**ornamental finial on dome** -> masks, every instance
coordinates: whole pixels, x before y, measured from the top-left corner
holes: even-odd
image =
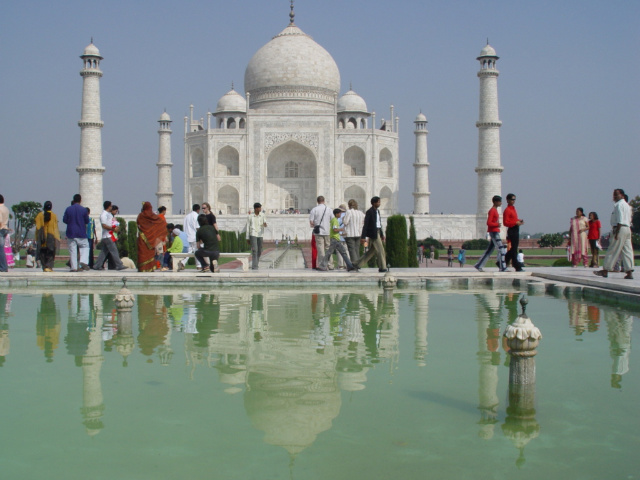
[[[294,10],[294,0],[291,0],[290,7],[290,15],[289,13],[290,19],[290,25],[294,25],[294,19],[295,15]]]

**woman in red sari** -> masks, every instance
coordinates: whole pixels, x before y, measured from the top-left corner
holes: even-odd
[[[156,251],[159,245],[162,245],[166,240],[167,232],[166,221],[160,216],[153,212],[152,204],[144,201],[142,211],[137,217],[138,233],[138,238],[137,242],[138,250],[138,270],[142,272],[155,270],[157,266],[156,259]]]

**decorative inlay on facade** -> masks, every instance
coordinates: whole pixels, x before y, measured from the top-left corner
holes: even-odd
[[[216,150],[219,151],[223,148],[227,146],[229,146],[237,150],[240,150],[240,143],[236,142],[217,142],[216,145]]]
[[[354,146],[358,147],[364,151],[366,151],[366,147],[367,145],[366,143],[344,142],[343,143],[343,153],[347,151],[350,148]]]
[[[314,153],[318,154],[319,135],[315,133],[299,133],[267,133],[265,136],[265,154],[268,154],[272,149],[281,144],[291,140],[294,140],[310,148]]]
[[[257,89],[252,92],[251,99],[251,104],[277,99],[280,100],[284,99],[309,100],[333,104],[335,100],[335,94],[332,90],[326,89],[320,89],[317,87],[295,87],[288,86],[284,87],[274,87]]]

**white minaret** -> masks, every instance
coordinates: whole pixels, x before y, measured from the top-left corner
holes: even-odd
[[[503,170],[500,157],[500,141],[499,130],[503,122],[499,121],[498,106],[497,78],[499,73],[495,66],[498,58],[494,49],[487,43],[477,59],[480,63],[480,70],[477,74],[480,80],[479,121],[475,124],[479,130],[478,163],[476,170],[478,177],[477,217],[478,235],[482,238],[486,232],[486,215],[492,204],[492,196],[501,194],[501,174]]]
[[[415,171],[415,185],[413,194],[414,198],[414,214],[420,214],[429,213],[429,196],[430,198],[428,171],[429,166],[427,148],[427,120],[424,114],[420,113],[414,122],[416,126],[414,131],[415,139],[415,163],[413,164]]]
[[[99,215],[103,208],[103,176],[105,169],[102,164],[101,130],[104,124],[101,119],[100,108],[100,92],[99,81],[103,74],[100,68],[100,62],[103,58],[91,40],[81,56],[84,65],[80,73],[83,78],[83,89],[81,119],[78,124],[81,129],[80,158],[79,165],[76,170],[79,174],[79,192],[82,197],[82,204],[91,209],[92,216]]]
[[[159,153],[157,165],[158,169],[158,189],[156,194],[157,198],[157,206],[165,206],[167,210],[166,215],[172,215],[172,198],[173,194],[172,190],[171,173],[172,164],[171,159],[171,144],[170,137],[172,133],[170,116],[164,111],[159,120],[159,128],[158,132],[159,136]]]

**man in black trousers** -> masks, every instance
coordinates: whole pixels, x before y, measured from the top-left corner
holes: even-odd
[[[374,196],[371,200],[372,207],[366,212],[361,237],[361,243],[366,245],[366,239],[369,238],[369,250],[359,260],[355,266],[359,268],[367,264],[374,254],[377,256],[377,261],[380,272],[386,272],[386,257],[383,243],[385,239],[382,227],[381,217],[379,211],[380,203],[380,197]]]

